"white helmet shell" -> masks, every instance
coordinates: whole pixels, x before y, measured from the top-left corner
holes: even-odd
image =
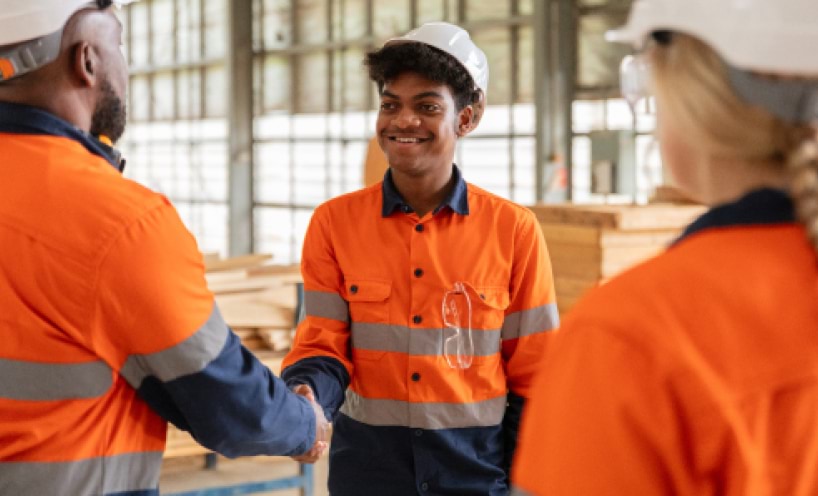
[[[445,22],[429,22],[409,32],[403,36],[391,39],[386,42],[384,46],[392,44],[416,42],[431,46],[443,51],[454,57],[467,71],[471,76],[476,86],[486,95],[488,87],[489,69],[486,55],[471,39],[469,33],[461,27]]]
[[[681,32],[698,38],[709,45],[730,65],[743,70],[795,76],[799,75],[818,76],[818,58],[815,53],[818,42],[818,0],[635,0],[627,24],[619,29],[606,33],[606,40],[616,42],[629,43],[638,48],[643,47],[650,33],[661,30]]]
[[[0,0],[0,47],[11,45],[38,38],[53,33],[62,28],[67,21],[73,14],[84,6],[94,4],[88,0]],[[135,0],[122,0],[113,2],[116,5],[125,5],[133,2]]]

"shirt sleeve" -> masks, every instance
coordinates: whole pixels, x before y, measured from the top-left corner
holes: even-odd
[[[509,390],[513,393],[524,398],[528,395],[539,361],[559,324],[551,265],[544,237],[533,213],[527,211],[521,217],[514,243],[514,254],[510,285],[510,303],[505,316],[502,331],[502,356],[505,364]]]
[[[673,401],[650,357],[605,329],[585,325],[582,329],[562,328],[549,353],[540,363],[541,369],[526,406],[512,476],[514,485],[522,494],[543,495],[549,494],[598,495],[630,494],[649,495],[700,493],[701,489],[680,492],[671,485],[674,470],[684,472],[685,459],[676,455],[683,434],[677,427]]]
[[[315,418],[308,401],[288,391],[286,385],[245,349],[223,320],[206,284],[203,261],[192,235],[186,230],[172,206],[164,198],[161,204],[147,210],[118,232],[99,256],[95,284],[96,289],[91,328],[93,346],[157,413],[193,435],[202,445],[227,456],[264,454],[273,455],[294,455],[304,453],[312,446],[315,436]]]
[[[298,326],[292,349],[284,359],[282,377],[290,387],[300,384],[308,384],[329,418],[333,418],[344,401],[344,395],[353,371],[353,366],[349,356],[350,337],[348,304],[342,296],[343,276],[333,251],[328,205],[322,205],[314,213],[305,237],[302,259],[302,274],[304,282],[304,299],[305,317]]]

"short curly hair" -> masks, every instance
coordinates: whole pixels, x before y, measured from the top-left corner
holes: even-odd
[[[432,81],[448,85],[452,92],[458,112],[479,99],[479,94],[475,87],[474,81],[466,69],[452,56],[436,48],[423,43],[415,42],[389,44],[376,51],[367,53],[364,60],[364,64],[368,69],[370,79],[378,84],[378,89],[381,93],[386,83],[407,72],[412,72]]]

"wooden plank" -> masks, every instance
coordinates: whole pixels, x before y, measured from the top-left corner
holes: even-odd
[[[562,204],[558,205],[538,205],[529,207],[536,215],[540,223],[551,224],[565,224],[601,228],[625,230],[656,229],[681,229],[704,212],[705,207],[692,205],[670,205],[666,204],[644,205],[585,205]]]
[[[283,293],[292,294],[293,298],[296,298],[296,291],[294,283],[290,281],[284,276],[274,276],[247,277],[230,279],[221,281],[208,282],[209,289],[216,294],[224,294],[250,292],[255,292],[265,290],[270,290],[279,291]]]
[[[540,225],[550,252],[552,243],[591,245],[598,245],[599,243],[601,230],[599,228],[586,226],[564,224],[546,223],[541,223]]]
[[[260,327],[291,328],[294,324],[294,308],[284,308],[264,297],[265,291],[255,293],[244,293],[221,295],[216,295],[216,301],[224,319],[229,325],[237,327]]]
[[[211,272],[239,269],[244,269],[260,265],[263,262],[271,259],[273,255],[267,254],[250,254],[252,255],[247,255],[214,261],[205,264],[206,271]]]
[[[253,267],[248,269],[247,274],[250,276],[275,275],[285,275],[289,276],[295,274],[300,275],[300,265],[296,264],[288,265],[282,265],[270,264],[268,265],[264,265]]]

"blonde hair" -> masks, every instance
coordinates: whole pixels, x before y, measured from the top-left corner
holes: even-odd
[[[818,140],[815,127],[810,125],[786,123],[760,107],[747,104],[737,96],[730,84],[724,63],[714,51],[697,39],[687,35],[674,33],[670,44],[654,44],[650,53],[652,68],[653,90],[662,103],[664,112],[672,113],[676,122],[698,144],[714,155],[728,157],[762,166],[788,168],[790,173],[789,188],[798,215],[815,250],[818,251]]]

